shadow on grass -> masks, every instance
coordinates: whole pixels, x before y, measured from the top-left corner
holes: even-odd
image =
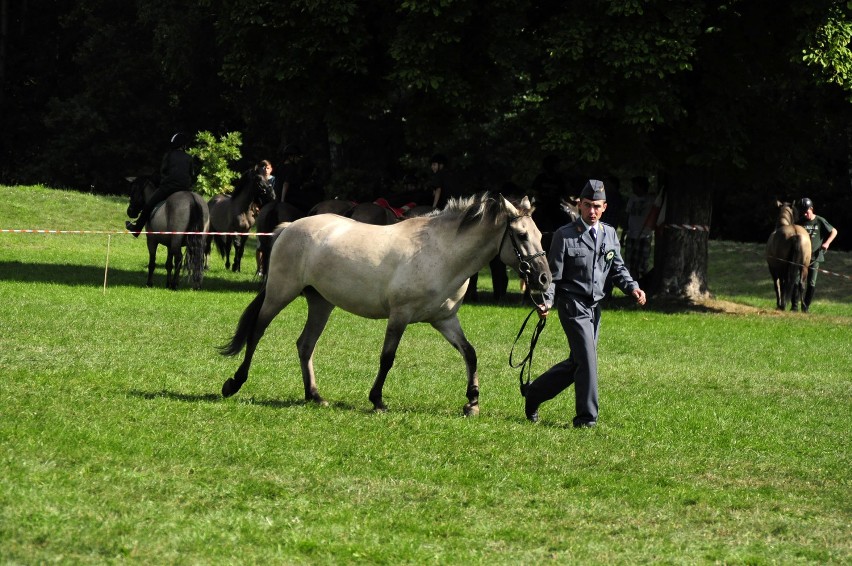
[[[50,263],[26,263],[15,261],[2,261],[0,265],[0,280],[15,281],[26,283],[47,283],[72,286],[104,287],[104,268],[86,265],[70,264],[62,265]],[[205,275],[201,290],[219,291],[226,290],[257,292],[261,283],[252,275],[246,275],[246,281],[236,281],[224,279],[208,273]],[[107,275],[107,287],[125,286],[130,287],[144,287],[147,279],[147,269],[137,270],[114,269],[110,268]],[[154,274],[154,287],[165,287],[165,268],[159,265]],[[182,278],[178,290],[188,290],[190,287],[184,277],[186,270],[182,270]]]
[[[220,394],[211,393],[199,395],[197,394],[188,394],[164,390],[154,392],[150,391],[144,391],[133,389],[128,392],[130,396],[151,400],[161,398],[184,402],[196,403],[201,402],[212,403],[224,400]]]
[[[131,396],[148,400],[161,399],[166,399],[188,403],[213,403],[224,402],[227,400],[219,393],[195,394],[189,394],[167,390],[151,391],[142,391],[134,388],[127,393]],[[255,405],[277,409],[282,409],[310,405],[320,406],[312,402],[301,399],[284,400],[274,399],[259,399],[252,397],[235,398],[238,403]],[[332,401],[328,405],[337,409],[361,412],[373,412],[345,402]]]

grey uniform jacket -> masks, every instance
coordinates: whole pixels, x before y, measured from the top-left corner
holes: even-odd
[[[579,219],[571,223],[563,226],[554,233],[548,256],[550,269],[552,274],[552,282],[545,294],[545,301],[549,308],[553,305],[556,296],[566,294],[578,299],[594,302],[601,300],[604,296],[604,287],[608,274],[612,272],[614,284],[625,293],[629,294],[640,287],[633,279],[626,268],[620,253],[620,247],[616,231],[612,226],[599,222],[596,246],[584,223]]]

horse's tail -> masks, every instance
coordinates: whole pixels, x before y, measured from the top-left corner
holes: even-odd
[[[796,286],[801,284],[803,268],[804,254],[801,241],[798,234],[794,233],[794,235],[791,239],[791,243],[786,263],[786,283],[784,291],[784,298],[790,301],[794,300]]]
[[[217,235],[212,236],[212,237],[220,257],[225,258],[228,251],[226,246],[227,236]]]
[[[246,308],[239,321],[234,335],[228,344],[218,347],[219,351],[222,355],[231,356],[237,355],[246,345],[249,336],[253,331],[255,327],[259,313],[265,299],[266,288],[264,286],[252,302]]]
[[[199,289],[203,280],[205,259],[204,214],[202,206],[195,201],[190,208],[190,213],[187,231],[195,233],[187,235],[186,240],[187,254],[186,264],[192,288]]]

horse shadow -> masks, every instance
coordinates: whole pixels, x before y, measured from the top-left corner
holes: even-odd
[[[78,287],[103,287],[105,270],[101,267],[77,264],[31,263],[15,261],[0,261],[0,280],[27,283],[47,283]],[[134,270],[109,268],[107,272],[107,287],[145,287],[145,270]],[[234,281],[208,275],[204,280],[203,290],[229,290],[256,291],[261,283],[256,280]]]
[[[131,396],[147,400],[164,399],[186,403],[215,403],[227,401],[220,393],[190,394],[162,389],[158,391],[145,391],[137,389],[132,389],[127,392]],[[301,399],[259,399],[252,397],[237,400],[241,403],[277,409],[284,409],[316,404],[312,401]],[[371,408],[360,407],[348,402],[340,401],[329,401],[329,407],[343,410],[367,413],[375,412]]]

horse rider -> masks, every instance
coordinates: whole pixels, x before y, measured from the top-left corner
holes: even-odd
[[[159,186],[145,205],[135,222],[126,221],[126,228],[134,237],[138,237],[142,229],[148,221],[153,210],[157,205],[176,192],[190,190],[196,179],[197,175],[195,160],[186,151],[191,138],[180,132],[174,134],[170,140],[170,150],[163,156],[160,173],[161,181]]]
[[[805,197],[796,203],[800,217],[798,222],[808,233],[811,239],[812,249],[811,262],[809,266],[807,287],[805,291],[802,303],[802,310],[807,313],[814,295],[817,276],[819,271],[819,264],[825,260],[825,252],[836,237],[838,232],[826,219],[814,213],[812,199]]]

